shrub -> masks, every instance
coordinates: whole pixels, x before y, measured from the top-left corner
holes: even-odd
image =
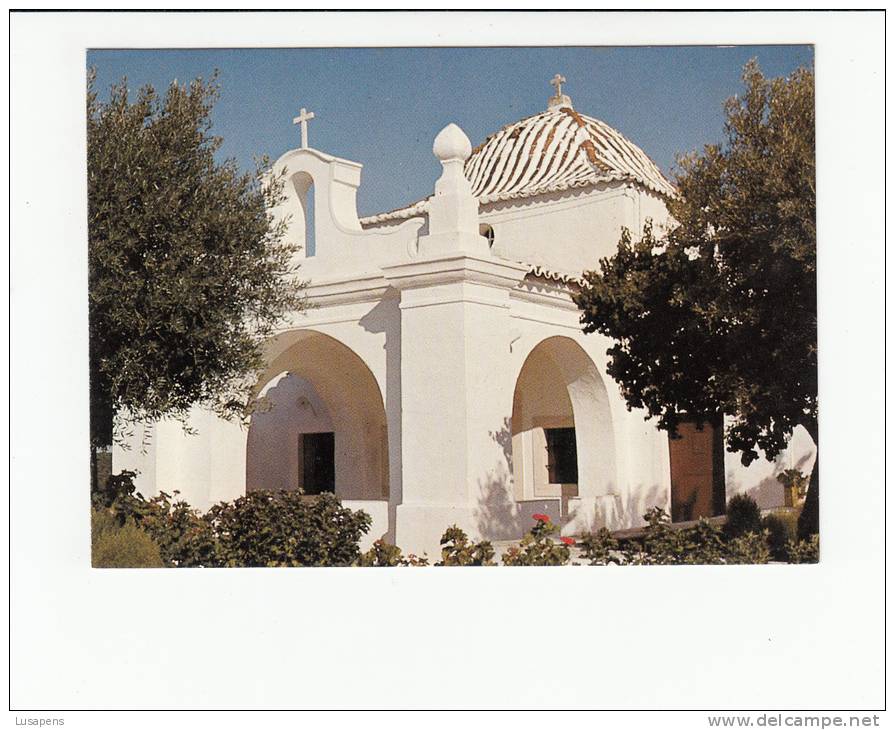
[[[216,504],[204,516],[183,501],[171,501],[177,496],[163,493],[148,500],[134,490],[134,472],[123,472],[110,478],[91,495],[94,506],[109,510],[121,526],[131,520],[148,533],[159,546],[163,562],[173,567],[237,567],[321,565],[351,565],[359,556],[358,541],[369,529],[372,520],[365,512],[345,509],[333,495],[326,494],[310,499],[295,491],[252,492],[231,502]]]
[[[790,563],[815,563],[819,562],[819,536],[815,534],[806,539],[797,541],[790,541],[787,545],[787,558]]]
[[[160,545],[163,559],[173,567],[220,567],[223,563],[219,551],[218,541],[211,521],[183,501],[171,502],[171,496],[163,492],[153,499],[143,503],[138,514],[139,523]]]
[[[380,539],[375,541],[369,550],[359,555],[354,565],[360,567],[423,567],[428,565],[428,560],[426,556],[421,557],[411,554],[405,557],[399,547],[388,543]]]
[[[582,549],[582,556],[588,560],[590,565],[604,565],[620,562],[619,549],[619,542],[613,537],[608,529],[604,527],[594,533],[586,533],[577,541]]]
[[[725,528],[725,532],[729,538],[735,538],[743,535],[762,531],[762,523],[760,510],[756,502],[751,496],[744,494],[738,494],[731,498],[727,505],[727,522]]]
[[[121,526],[131,520],[148,533],[159,546],[164,564],[173,567],[212,567],[219,564],[216,543],[211,524],[185,502],[179,500],[172,502],[172,495],[162,492],[148,501],[135,490],[134,479],[137,473],[130,471],[124,471],[109,477],[104,483],[100,483],[92,495],[93,508],[111,511]]]
[[[723,535],[720,529],[703,518],[692,528],[682,529],[673,527],[668,514],[658,506],[645,514],[644,518],[648,523],[643,541],[643,552],[631,554],[631,562],[636,564],[669,565],[724,564],[726,553]]]
[[[358,540],[370,529],[371,517],[362,511],[355,512],[342,506],[333,494],[322,494],[309,499],[294,491],[251,492],[231,502],[214,505],[205,516],[212,526],[217,540],[217,556],[222,566],[237,567],[348,566],[359,558]]]
[[[763,564],[768,563],[771,557],[771,553],[769,549],[767,532],[763,531],[759,533],[750,532],[730,540],[726,546],[726,553],[724,561],[727,564]]]
[[[425,553],[420,557],[412,553],[403,558],[401,566],[418,567],[424,567],[429,566],[429,560]]]
[[[750,532],[735,538],[727,539],[724,531],[706,519],[701,519],[695,526],[683,529],[674,527],[665,511],[657,507],[643,515],[648,525],[639,543],[632,540],[615,554],[616,562],[623,564],[646,565],[710,565],[756,563],[767,563],[770,556],[767,544],[767,535],[764,531]]]
[[[401,565],[403,558],[402,552],[400,548],[380,539],[375,541],[369,550],[364,553],[360,554],[355,564],[360,567],[393,567]]]
[[[558,544],[552,540],[551,536],[559,532],[559,528],[551,522],[547,515],[539,514],[533,516],[536,522],[535,526],[522,538],[520,545],[509,548],[502,558],[503,564],[509,566],[541,566],[564,565],[568,564],[570,560],[570,553],[569,544],[575,542],[569,538],[562,538],[562,542]]]
[[[91,494],[91,504],[94,509],[103,510],[112,508],[121,525],[128,516],[140,511],[139,504],[144,501],[135,491],[134,479],[136,476],[136,472],[125,470],[117,474],[112,474],[103,479],[99,480]]]
[[[797,540],[797,533],[798,513],[790,511],[778,511],[765,516],[762,521],[762,525],[768,534],[768,543],[773,560],[782,561],[788,560],[787,543]]]
[[[699,520],[696,526],[684,531],[684,550],[682,562],[686,564],[723,564],[729,562],[729,547],[725,544],[722,531],[719,527],[703,518]]]
[[[493,560],[495,554],[490,541],[483,541],[476,543],[470,543],[468,537],[464,531],[455,525],[451,525],[445,532],[440,541],[442,548],[442,560],[435,565],[442,566],[492,566],[496,564]]]
[[[683,564],[687,547],[686,538],[683,530],[672,528],[670,517],[664,510],[658,507],[654,507],[642,516],[648,524],[642,542],[642,552],[637,552],[633,550],[629,553],[630,561],[635,564]]]
[[[91,523],[91,542],[92,564],[94,568],[158,568],[165,567],[159,546],[146,531],[140,529],[132,519],[127,520],[123,525],[119,523],[117,516],[108,510],[93,509]]]

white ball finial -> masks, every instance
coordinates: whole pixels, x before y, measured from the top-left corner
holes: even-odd
[[[445,162],[455,160],[464,161],[471,155],[472,147],[469,139],[462,129],[454,123],[450,123],[436,136],[433,146],[433,153],[440,161]]]

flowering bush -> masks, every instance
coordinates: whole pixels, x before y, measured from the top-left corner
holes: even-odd
[[[494,566],[494,551],[490,541],[483,541],[476,543],[470,543],[468,537],[464,531],[455,525],[451,525],[445,532],[440,541],[442,548],[442,560],[434,565],[441,566]]]
[[[503,564],[509,566],[532,566],[565,565],[569,563],[571,554],[568,544],[558,544],[552,539],[552,535],[559,532],[559,528],[551,522],[547,515],[537,514],[532,516],[536,523],[522,539],[520,545],[509,548],[502,558]]]
[[[92,496],[94,514],[102,524],[94,529],[94,546],[103,529],[108,532],[102,554],[94,551],[94,565],[157,565],[152,550],[157,550],[163,567],[335,566],[348,565],[375,567],[430,565],[427,556],[404,555],[400,548],[379,539],[362,555],[357,547],[361,536],[369,530],[371,519],[366,513],[345,508],[330,493],[309,499],[296,492],[253,492],[230,503],[220,503],[203,515],[165,492],[148,500],[135,491],[132,471],[112,476]],[[797,563],[818,562],[818,536],[802,541],[794,540],[791,524],[783,525],[783,517],[771,515],[756,523],[753,499],[731,499],[737,525],[723,530],[705,519],[683,530],[671,524],[668,514],[657,507],[643,515],[648,524],[642,536],[620,542],[605,528],[578,537],[558,537],[559,529],[545,513],[533,514],[534,525],[518,545],[508,548],[501,563],[511,566],[569,565],[573,547],[577,546],[590,565],[758,564],[774,559]],[[452,524],[441,537],[441,566],[495,566],[495,551],[490,541],[471,542],[463,530]],[[122,532],[111,537],[112,528]]]

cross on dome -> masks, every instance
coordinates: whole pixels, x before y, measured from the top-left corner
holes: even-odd
[[[308,112],[305,108],[301,108],[299,116],[295,117],[293,120],[293,124],[301,124],[301,148],[304,149],[308,148],[308,122],[316,117],[313,112]]]
[[[573,107],[569,96],[562,93],[562,84],[566,83],[566,78],[560,74],[558,72],[549,83],[555,87],[556,94],[548,99],[548,109],[563,107]]]
[[[550,82],[550,84],[554,86],[556,90],[555,96],[560,97],[562,94],[562,84],[566,82],[566,78],[560,74],[556,74]]]

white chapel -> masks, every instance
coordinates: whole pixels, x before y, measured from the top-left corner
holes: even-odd
[[[748,468],[724,449],[721,429],[682,427],[680,439],[670,439],[639,411],[628,411],[617,384],[605,374],[609,339],[583,332],[571,296],[584,272],[615,251],[623,227],[638,233],[649,218],[658,228],[669,224],[666,202],[676,189],[641,149],[606,123],[577,111],[557,76],[545,111],[506,125],[474,148],[461,128],[449,123],[434,139],[433,151],[443,168],[430,197],[398,210],[358,219],[355,204],[363,166],[309,147],[307,126],[314,114],[301,109],[302,146],[283,154],[273,167],[286,170],[288,200],[276,214],[290,216],[289,235],[302,244],[312,224],[314,246],[298,252],[310,307],[298,313],[265,345],[266,370],[255,387],[259,405],[247,428],[196,407],[187,432],[178,421],[147,424],[133,434],[131,447],[114,449],[113,468],[138,470],[138,489],[145,495],[174,491],[199,510],[257,489],[300,489],[310,495],[331,490],[348,507],[370,513],[374,524],[362,547],[381,537],[409,552],[438,555],[440,535],[455,523],[476,539],[517,539],[533,524],[531,514],[547,513],[569,536],[604,526],[615,529],[639,526],[646,510],[659,505],[680,521],[721,513],[729,496],[746,491],[764,508],[783,505],[784,495],[776,474],[793,467],[810,474],[816,449],[807,433],[798,428],[787,450],[772,463],[760,458]]]

